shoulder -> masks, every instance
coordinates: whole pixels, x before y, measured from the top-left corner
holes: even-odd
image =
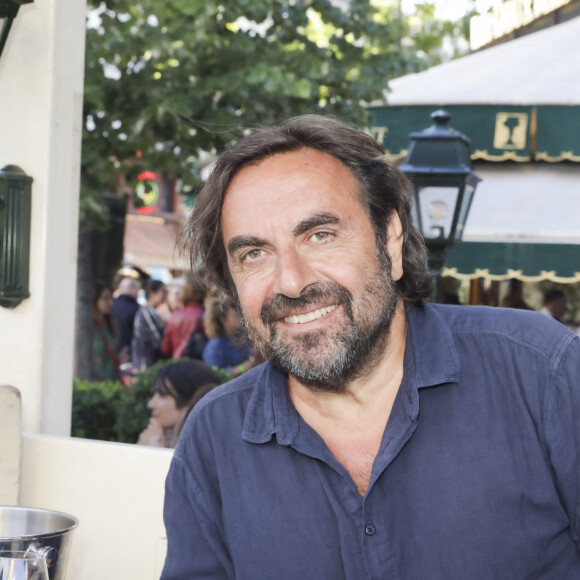
[[[226,448],[230,446],[234,440],[242,442],[242,432],[247,409],[250,400],[258,388],[265,380],[265,365],[260,365],[238,378],[221,385],[210,391],[195,405],[186,422],[175,454],[189,455],[195,447],[202,455],[206,449],[214,445]]]
[[[211,420],[215,420],[221,423],[223,417],[225,424],[232,418],[232,413],[237,415],[242,421],[245,414],[247,405],[254,394],[259,390],[269,389],[271,379],[268,374],[271,372],[270,363],[266,362],[250,370],[239,377],[217,387],[204,396],[194,408],[190,416],[193,423],[205,417]]]
[[[428,305],[434,312],[444,320],[453,335],[478,337],[480,341],[499,339],[520,345],[526,348],[540,352],[549,357],[557,357],[566,346],[573,340],[575,335],[565,326],[549,317],[533,311],[495,307],[473,306]]]
[[[243,404],[249,400],[259,378],[259,373],[253,373],[249,372],[236,379],[227,382],[207,393],[195,408],[196,414],[203,414],[210,413],[213,407],[219,407],[220,411],[231,406],[237,407],[239,401]]]

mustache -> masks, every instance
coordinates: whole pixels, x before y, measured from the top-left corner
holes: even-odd
[[[352,301],[352,295],[345,287],[333,282],[320,282],[311,285],[304,289],[299,297],[295,298],[291,298],[282,294],[277,294],[266,300],[263,305],[261,311],[261,319],[263,324],[267,326],[280,319],[288,316],[322,301],[329,301],[333,304],[342,304],[347,306],[349,312]]]

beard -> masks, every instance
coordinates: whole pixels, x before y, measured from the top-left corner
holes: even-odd
[[[266,300],[261,311],[261,321],[267,332],[267,336],[243,317],[248,336],[261,354],[279,368],[294,377],[301,383],[315,391],[342,393],[346,391],[349,382],[371,371],[384,350],[389,335],[391,323],[399,297],[399,293],[391,274],[391,262],[385,247],[378,249],[377,268],[366,281],[362,296],[356,301],[347,289],[335,282],[322,282],[309,285],[297,299],[278,294]],[[277,321],[292,314],[320,304],[333,304],[343,309],[343,324],[335,320],[327,328],[288,338],[280,335],[276,326]]]

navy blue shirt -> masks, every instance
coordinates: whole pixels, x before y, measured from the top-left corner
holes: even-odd
[[[305,423],[290,402],[286,376],[268,363],[209,393],[193,411],[178,443],[167,480],[164,518],[168,535],[168,552],[162,579],[315,580],[365,579],[438,580],[571,580],[580,578],[579,526],[580,476],[580,338],[552,319],[530,312],[500,309],[430,305],[406,308],[409,321],[403,377],[374,465],[367,494],[361,498],[353,481],[316,432]]]

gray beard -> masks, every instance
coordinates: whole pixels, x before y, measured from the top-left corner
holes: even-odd
[[[269,342],[243,318],[248,335],[257,349],[276,366],[313,390],[323,392],[344,393],[351,381],[371,372],[385,348],[399,295],[395,282],[392,278],[390,260],[385,248],[378,255],[380,266],[371,278],[366,281],[364,294],[357,306],[357,319],[355,319],[353,297],[347,289],[334,282],[315,283],[306,288],[299,298],[290,298],[284,295],[276,295],[264,303],[261,314],[262,323],[270,332]],[[285,313],[302,309],[310,305],[320,303],[323,298],[328,303],[339,304],[344,310],[347,322],[338,334],[330,331],[308,333],[293,341],[280,339],[275,324]]]

